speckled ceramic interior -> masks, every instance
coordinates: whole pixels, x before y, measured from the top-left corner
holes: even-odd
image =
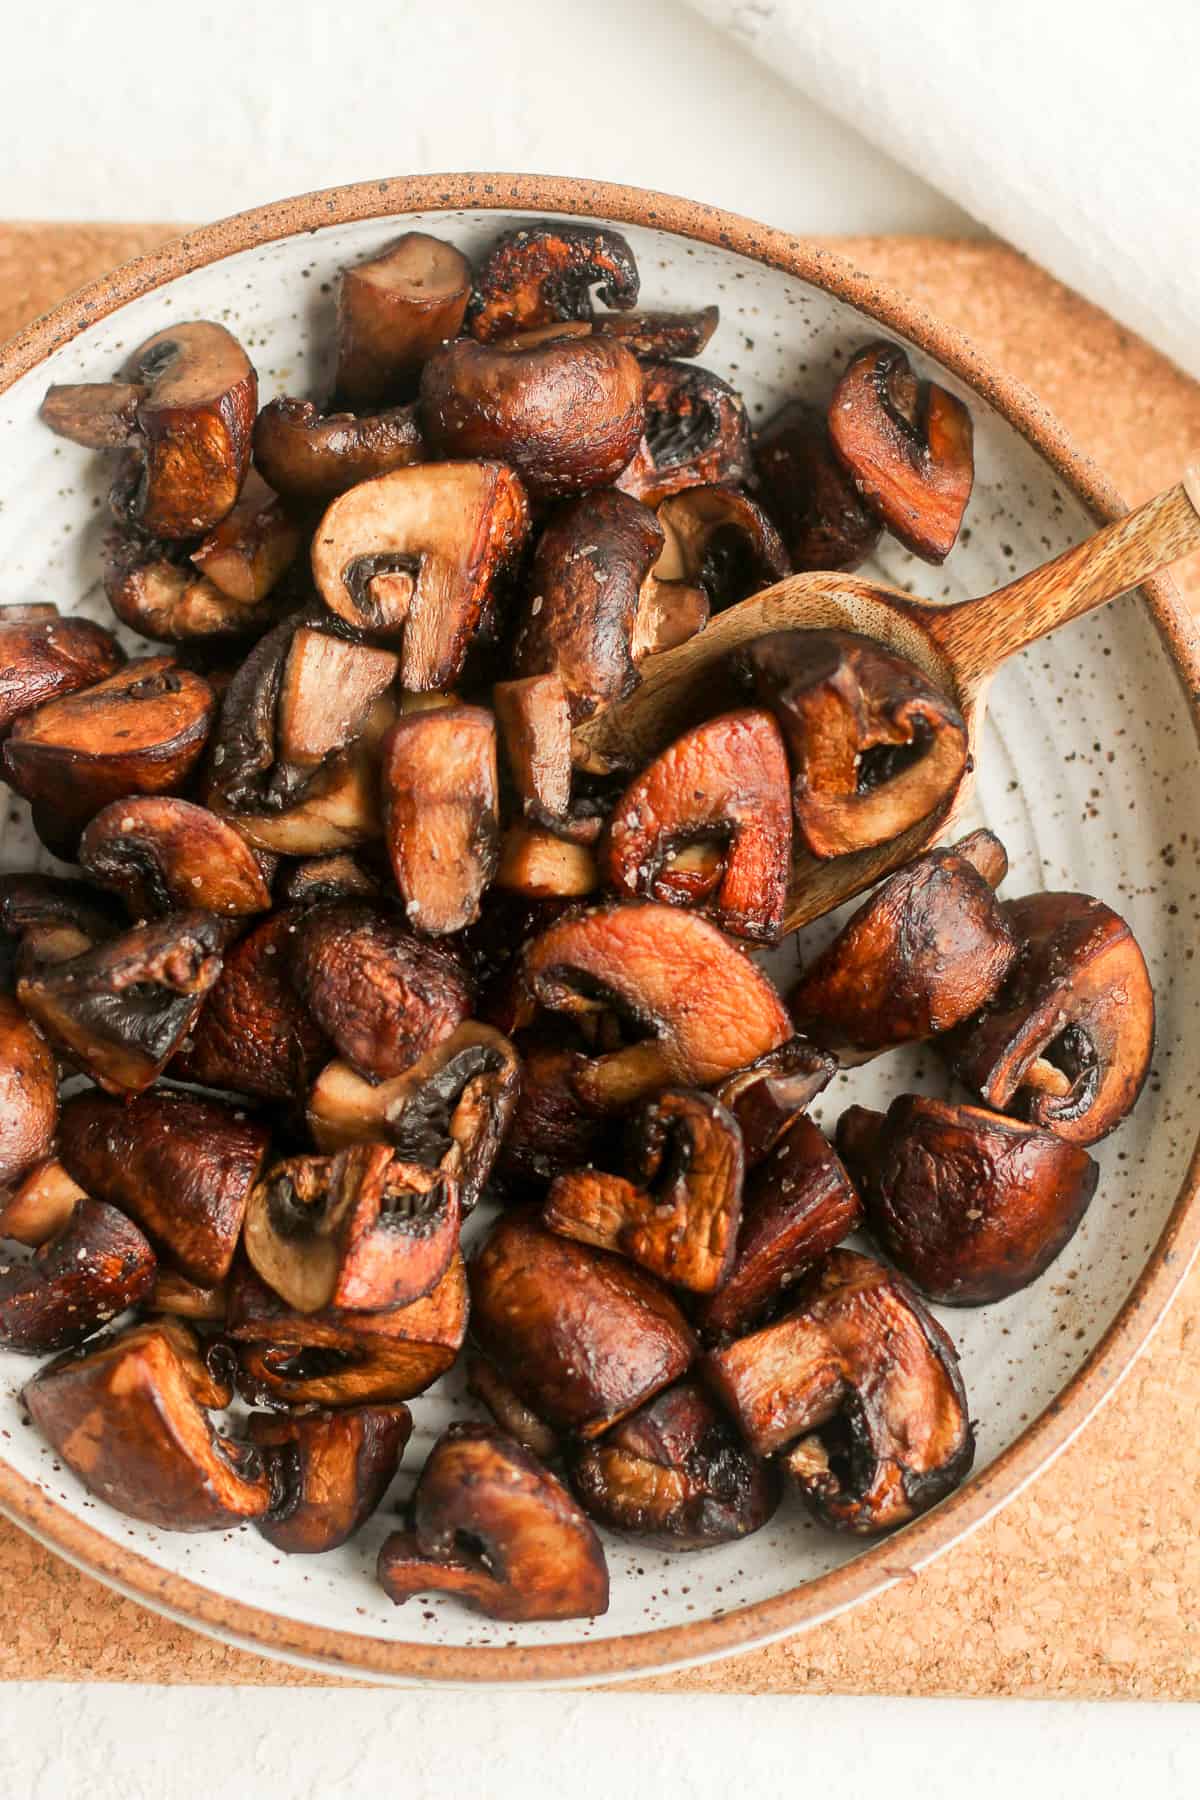
[[[1000,1307],[939,1313],[960,1350],[984,1469],[1061,1391],[1114,1318],[1141,1271],[1180,1188],[1191,1152],[1200,1059],[1194,846],[1200,842],[1200,785],[1193,729],[1169,659],[1140,603],[1126,599],[1009,664],[994,686],[973,818],[1000,834],[1013,862],[1005,893],[1069,886],[1101,895],[1129,917],[1157,982],[1159,1029],[1153,1076],[1132,1120],[1096,1152],[1103,1170],[1098,1195],[1074,1241],[1042,1280]],[[352,1544],[323,1558],[285,1558],[249,1529],[205,1536],[168,1535],[125,1520],[88,1496],[24,1423],[16,1393],[35,1365],[0,1353],[0,1456],[66,1507],[160,1567],[285,1618],[346,1631],[446,1645],[557,1644],[687,1624],[774,1597],[861,1554],[865,1545],[821,1530],[791,1501],[759,1535],[728,1548],[670,1557],[609,1537],[613,1605],[601,1621],[549,1626],[493,1625],[447,1598],[394,1611],[372,1579],[377,1549],[436,1432],[473,1408],[454,1378],[412,1403],[417,1426],[394,1494]],[[220,318],[242,339],[259,370],[262,395],[325,393],[331,368],[333,278],[339,266],[385,243],[397,228],[380,221],[331,227],[236,254],[140,298],[85,332],[0,398],[0,601],[39,600],[107,619],[95,574],[106,477],[102,459],[52,437],[35,419],[46,382],[109,378],[129,348],[173,320]],[[743,390],[757,419],[794,393],[822,400],[842,359],[877,328],[829,295],[738,255],[647,229],[625,228],[640,263],[644,303],[680,308],[718,301],[723,322],[703,360]],[[1091,528],[1083,510],[1021,436],[967,389],[916,353],[914,361],[968,399],[975,419],[977,477],[964,532],[944,570],[929,569],[886,540],[875,567],[885,578],[935,600],[984,592],[1076,541]],[[839,1077],[814,1109],[827,1128],[851,1100],[879,1106],[907,1088],[947,1091],[936,1057],[916,1050]],[[503,216],[453,213],[408,217],[476,255],[509,222]],[[21,805],[5,794],[0,860],[7,867],[46,866]],[[823,921],[772,957],[782,977],[830,932]]]

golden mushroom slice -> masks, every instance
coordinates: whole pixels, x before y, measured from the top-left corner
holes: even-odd
[[[385,834],[392,869],[410,927],[426,936],[447,936],[462,930],[478,918],[481,899],[495,872],[499,846],[499,809],[496,726],[490,710],[474,705],[452,705],[408,714],[394,724],[383,750],[382,779]]]
[[[618,487],[655,509],[669,496],[697,486],[741,486],[752,476],[753,464],[749,421],[743,399],[729,383],[702,366],[674,360],[643,364],[644,435],[635,455],[617,480]]]

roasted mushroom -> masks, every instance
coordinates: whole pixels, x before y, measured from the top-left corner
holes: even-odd
[[[578,899],[594,893],[602,885],[600,870],[592,849],[527,821],[510,825],[502,840],[494,878],[495,887],[535,899]]]
[[[232,510],[246,478],[257,399],[257,376],[240,344],[223,326],[208,320],[171,326],[149,338],[132,353],[115,383],[50,387],[41,407],[41,419],[59,434],[90,447],[124,449],[126,465],[118,476],[123,510],[149,534],[163,538],[187,538],[208,531]]]
[[[765,1157],[796,1116],[805,1111],[830,1082],[838,1067],[836,1059],[804,1038],[795,1037],[724,1079],[715,1089],[716,1098],[732,1113],[742,1133],[746,1168],[753,1168]]]
[[[571,788],[571,715],[567,690],[561,674],[556,670],[495,684],[492,701],[513,784],[524,809],[550,819],[562,818],[569,808]]]
[[[1018,935],[972,857],[985,833],[955,847],[931,850],[888,877],[854,913],[837,937],[804,973],[788,1001],[798,1031],[831,1050],[869,1054],[933,1036],[966,1020],[997,991],[1018,954]]]
[[[111,1093],[140,1092],[155,1081],[192,1027],[205,997],[219,977],[226,927],[213,914],[180,911],[163,920],[134,929],[70,960],[38,968],[19,979],[18,999],[53,1044]]]
[[[834,453],[825,411],[801,401],[789,401],[755,436],[755,464],[764,504],[779,530],[796,570],[856,570],[874,550],[882,531],[881,520],[864,499]]]
[[[609,485],[628,464],[641,438],[644,420],[641,367],[631,353],[611,337],[537,333],[489,344],[462,338],[433,352],[421,376],[421,419],[426,438],[435,453],[444,457],[494,458],[516,469],[532,499],[541,500]]]
[[[59,1135],[60,1157],[66,1170],[87,1192],[132,1215],[182,1273],[201,1285],[215,1286],[227,1275],[242,1228],[248,1197],[261,1172],[270,1139],[264,1127],[217,1101],[177,1091],[159,1090],[122,1101],[91,1090],[73,1096],[64,1104]]]
[[[182,786],[204,748],[214,716],[215,698],[206,681],[163,656],[131,662],[117,673],[84,690],[52,700],[16,721],[4,748],[4,776],[33,805],[35,824],[49,848],[71,861],[80,830],[110,801],[138,794],[173,792]]]
[[[80,1201],[89,1197],[57,1160],[50,1158],[35,1165],[0,1199],[0,1239],[8,1239],[35,1248],[45,1243],[65,1226]]]
[[[60,618],[56,607],[46,607],[43,616],[28,618],[31,608],[0,605],[0,740],[7,736],[14,722],[22,715],[70,693],[92,686],[114,673],[125,662],[125,654],[108,630],[84,618]]]
[[[563,321],[590,320],[593,316],[591,290],[596,289],[604,305],[625,311],[636,305],[639,289],[638,269],[627,241],[616,232],[600,227],[574,226],[555,221],[535,221],[504,233],[494,246],[479,270],[470,307],[470,329],[477,341],[488,342]]]
[[[14,998],[0,992],[0,1186],[15,1181],[47,1156],[53,1139],[58,1115],[57,1068],[53,1052]]]
[[[591,1440],[687,1371],[695,1351],[695,1338],[676,1304],[657,1283],[616,1256],[582,1246],[544,1229],[526,1212],[510,1212],[499,1219],[470,1267],[473,1334],[521,1399],[551,1428]]]
[[[437,1441],[422,1472],[412,1500],[412,1529],[392,1533],[380,1550],[378,1569],[380,1582],[396,1605],[416,1594],[438,1591],[461,1595],[492,1618],[521,1621],[594,1617],[608,1610],[608,1574],[602,1547],[594,1530],[562,1484],[513,1438],[484,1424],[455,1423]]]
[[[839,1121],[838,1144],[863,1193],[871,1231],[891,1260],[932,1300],[946,1305],[982,1305],[1005,1299],[1041,1276],[1073,1236],[1095,1192],[1099,1170],[1084,1149],[1045,1130],[977,1107],[955,1105],[908,1094],[894,1101],[886,1116],[852,1106]]]
[[[405,715],[393,727],[384,746],[382,772],[385,835],[392,869],[410,926],[428,936],[445,936],[461,930],[478,918],[480,900],[495,871],[499,839],[496,722],[486,707],[454,705]]]
[[[300,546],[301,532],[274,490],[251,469],[234,508],[191,553],[191,561],[219,591],[248,608],[258,606],[267,599],[293,561]]]
[[[518,1181],[544,1183],[557,1173],[577,1167],[592,1158],[607,1135],[609,1125],[601,1110],[584,1104],[576,1087],[577,1079],[586,1080],[590,1059],[576,1048],[546,1040],[543,1030],[517,1035],[516,1044],[521,1060],[521,1080],[513,1117],[497,1160],[502,1174]]]
[[[12,873],[0,876],[0,934],[18,941],[17,972],[26,974],[39,965],[65,961],[117,935],[123,923],[118,912],[103,895],[82,881],[45,875]]]
[[[397,406],[362,415],[346,412],[322,414],[311,401],[282,397],[269,402],[259,414],[254,431],[254,455],[257,468],[273,489],[296,503],[327,502],[358,483],[424,461],[426,453],[414,405]]]
[[[424,1054],[452,1034],[470,1013],[471,988],[459,964],[445,951],[412,937],[390,915],[361,902],[337,902],[308,909],[296,924],[291,959],[292,977],[312,1016],[343,1057],[366,1076],[382,1080],[404,1073]]]
[[[841,1243],[862,1222],[863,1206],[841,1161],[815,1124],[804,1113],[796,1114],[747,1182],[742,1222],[732,1269],[721,1289],[707,1298],[696,1318],[706,1337],[719,1339],[739,1335],[761,1322],[807,1267]]]
[[[190,561],[186,545],[151,539],[132,527],[114,527],[105,534],[102,549],[102,576],[105,593],[116,616],[132,630],[152,640],[181,645],[199,645],[245,637],[268,626],[274,614],[274,606],[263,598],[248,602],[225,593]]]
[[[707,1295],[721,1288],[733,1264],[742,1209],[743,1156],[740,1132],[734,1120],[713,1097],[693,1090],[670,1089],[643,1104],[628,1127],[626,1161],[631,1177],[609,1174],[590,1166],[559,1175],[552,1183],[542,1213],[542,1224],[560,1234],[601,1249],[618,1251],[667,1283]]]
[[[143,1234],[117,1209],[85,1196],[76,1202],[69,1217],[36,1251],[31,1262],[17,1263],[8,1256],[0,1268],[0,1347],[35,1355],[72,1348],[147,1295],[154,1281],[155,1255]]]
[[[472,1396],[480,1400],[502,1430],[542,1461],[556,1459],[560,1448],[556,1434],[522,1401],[491,1361],[475,1354],[467,1363],[467,1387]]]
[[[26,1385],[21,1397],[36,1427],[90,1492],[129,1516],[164,1530],[195,1531],[229,1528],[263,1515],[271,1502],[270,1483],[257,1450],[216,1433],[203,1409],[227,1403],[201,1360],[194,1334],[178,1321],[162,1319],[135,1328],[49,1364]]]
[[[570,1484],[589,1515],[607,1528],[633,1534],[646,1543],[668,1550],[696,1550],[748,1536],[766,1525],[778,1505],[780,1484],[774,1466],[743,1447],[698,1382],[688,1379],[663,1391],[597,1441],[578,1448],[570,1458]]]
[[[335,853],[327,856],[308,858],[291,864],[283,873],[276,890],[280,899],[293,906],[306,906],[334,900],[351,899],[378,899],[381,889],[380,880],[351,854]]]
[[[711,1389],[737,1422],[751,1448],[762,1454],[788,1449],[782,1464],[819,1520],[837,1529],[868,1535],[893,1529],[933,1506],[962,1481],[973,1461],[974,1437],[952,1341],[899,1278],[866,1256],[835,1249],[798,1287],[795,1308],[785,1319],[706,1357],[700,1368]]]
[[[870,639],[843,631],[793,630],[766,634],[736,652],[732,663],[759,703],[776,714],[787,745],[793,774],[792,799],[800,839],[811,854],[823,860],[888,842],[947,807],[966,769],[967,733],[961,715],[913,665]]]
[[[93,818],[81,838],[78,855],[81,866],[99,885],[121,895],[132,918],[142,918],[184,907],[198,908],[231,919],[269,910],[271,897],[260,860],[231,826],[204,808],[174,797],[133,797],[112,803]]]
[[[495,578],[517,553],[529,528],[525,491],[513,471],[496,460],[418,465],[361,483],[331,503],[312,538],[313,581],[329,609],[353,627],[400,642],[400,674],[403,687],[412,692],[447,689],[458,678]]]
[[[520,1082],[520,1064],[511,1043],[488,1026],[471,1020],[421,1057],[403,1074],[378,1083],[367,1082],[345,1062],[333,1061],[322,1070],[309,1094],[307,1116],[313,1141],[326,1154],[355,1143],[389,1143],[410,1160],[441,1170],[458,1184],[464,1214],[473,1207],[481,1195],[513,1114]]]
[[[720,315],[717,305],[709,305],[694,312],[651,311],[593,314],[591,322],[594,331],[617,338],[641,360],[657,361],[698,356],[707,346],[719,325]]]
[[[295,1311],[312,1314],[324,1310],[376,1311],[407,1306],[429,1293],[444,1276],[459,1242],[460,1209],[457,1182],[443,1173],[406,1162],[388,1146],[378,1143],[353,1146],[333,1156],[298,1156],[273,1165],[251,1191],[246,1208],[244,1240],[247,1257],[259,1276]]]
[[[388,1406],[368,1405],[291,1417],[253,1412],[247,1422],[249,1441],[260,1451],[272,1482],[271,1509],[256,1521],[258,1531],[276,1548],[290,1554],[315,1554],[332,1550],[348,1540],[378,1508],[397,1471],[412,1428],[411,1412],[404,1404]]]
[[[279,763],[293,770],[314,770],[363,734],[375,706],[396,680],[399,659],[390,652],[302,625],[292,634],[280,675],[275,725]]]
[[[682,735],[633,780],[611,815],[601,859],[607,879],[620,895],[635,895],[677,905],[688,905],[692,896],[674,885],[672,856],[697,841],[720,845],[722,865],[719,887],[703,901],[713,921],[734,935],[768,943],[777,941],[783,924],[791,867],[791,811],[787,757],[777,725],[766,711],[743,710],[716,717]]]
[[[781,537],[761,507],[738,489],[724,486],[697,486],[665,499],[655,513],[665,533],[665,548],[654,569],[655,580],[666,586],[666,600],[674,587],[700,588],[714,613],[791,574],[793,565]]]
[[[341,270],[337,302],[337,392],[351,407],[412,395],[423,363],[438,345],[459,335],[471,294],[471,269],[465,257],[451,244],[422,232],[407,232],[368,259]]]
[[[228,1303],[228,1290],[225,1284],[209,1285],[193,1282],[179,1272],[159,1265],[145,1305],[149,1312],[206,1324],[224,1325]]]
[[[695,486],[720,485],[736,486],[750,479],[753,468],[749,422],[743,400],[729,384],[703,367],[682,361],[648,362],[643,369],[644,435],[636,453],[616,482],[620,488],[655,509],[669,496]]]
[[[1041,893],[1006,903],[1001,912],[1022,949],[1004,984],[978,1016],[963,1025],[946,1047],[954,1072],[990,1106],[1018,1114],[1076,1144],[1093,1144],[1113,1129],[1134,1106],[1149,1072],[1155,1032],[1154,995],[1144,958],[1126,922],[1099,900],[1075,893]]]
[[[943,387],[917,378],[905,352],[895,344],[877,341],[854,355],[833,392],[828,417],[831,444],[866,502],[906,547],[928,563],[942,564],[955,543],[972,488],[974,475],[972,418],[966,406]]]

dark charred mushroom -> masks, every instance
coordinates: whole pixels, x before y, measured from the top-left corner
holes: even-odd
[[[204,808],[174,797],[135,797],[112,803],[93,818],[81,838],[78,859],[85,872],[101,886],[121,895],[132,917],[141,918],[191,906],[231,919],[270,909],[271,895],[258,858],[233,827]]]
[[[17,1180],[47,1156],[53,1139],[58,1114],[57,1067],[51,1048],[13,998],[0,992],[0,1186]]]
[[[379,1143],[353,1146],[332,1157],[300,1156],[272,1166],[249,1194],[243,1234],[246,1252],[257,1274],[296,1312],[313,1313],[324,1310],[377,1311],[410,1305],[430,1292],[443,1277],[457,1248],[460,1220],[458,1183],[441,1173],[404,1161],[389,1147]]]
[[[337,392],[352,407],[412,395],[423,363],[438,345],[459,335],[471,293],[471,269],[465,257],[451,244],[422,232],[407,232],[369,259],[343,269],[339,278],[337,308]]]
[[[514,1112],[520,1080],[520,1064],[511,1043],[490,1027],[472,1020],[459,1028],[400,1075],[376,1084],[366,1081],[345,1062],[333,1061],[320,1073],[309,1095],[307,1117],[314,1142],[326,1154],[356,1143],[389,1143],[410,1160],[441,1170],[458,1184],[464,1214],[478,1201]]]
[[[519,479],[500,462],[432,463],[404,469],[359,484],[329,505],[313,537],[312,570],[316,587],[330,610],[355,628],[401,642],[401,682],[410,693],[446,689],[458,678],[494,580],[518,551],[528,530],[528,505]]]
[[[834,390],[827,418],[833,449],[851,475],[861,495],[889,529],[912,553],[931,563],[941,564],[954,545],[970,495],[974,477],[972,417],[965,405],[937,383],[917,379],[902,348],[881,341],[864,348],[851,360]]]
[[[346,412],[322,414],[311,401],[282,397],[269,402],[259,414],[254,431],[255,464],[271,487],[291,500],[306,504],[331,500],[358,483],[424,461],[426,453],[414,405],[397,406],[362,415]]]
[[[578,899],[594,893],[601,885],[601,875],[595,856],[590,848],[527,821],[522,821],[509,827],[501,842],[494,883],[499,888],[535,899]]]
[[[454,705],[409,714],[396,722],[384,746],[382,773],[385,833],[392,870],[411,927],[428,936],[443,936],[459,931],[478,918],[481,897],[495,871],[499,841],[496,723],[486,707]]]
[[[74,1096],[64,1105],[60,1131],[60,1154],[65,1169],[87,1192],[132,1215],[182,1273],[201,1285],[215,1286],[227,1275],[239,1237],[250,1191],[259,1178],[270,1140],[265,1128],[215,1100],[162,1089],[123,1102],[92,1090]]]
[[[381,1547],[378,1568],[380,1582],[396,1605],[417,1594],[442,1590],[462,1597],[493,1618],[521,1621],[594,1617],[608,1610],[608,1572],[598,1535],[560,1482],[515,1440],[490,1426],[459,1423],[450,1426],[434,1446],[412,1497],[412,1529],[393,1533]]]
[[[798,1030],[829,1049],[869,1054],[932,1036],[966,1020],[997,991],[1018,954],[1018,936],[990,886],[968,857],[954,847],[929,851],[885,880],[852,916],[837,937],[803,975],[788,1001]]]
[[[778,527],[796,570],[856,570],[874,550],[883,529],[879,517],[866,503],[833,451],[826,412],[801,401],[790,401],[756,434],[755,465],[766,508]]]
[[[32,609],[7,606],[0,608],[0,740],[7,736],[17,718],[65,695],[92,686],[114,673],[124,662],[126,656],[109,631],[85,618],[60,618],[55,607],[46,608],[46,616],[14,618],[15,613],[25,614]]]
[[[717,484],[738,485],[749,479],[753,468],[749,422],[743,400],[730,385],[707,369],[681,361],[647,363],[643,368],[644,435],[637,452],[617,481],[618,487],[655,509],[669,496],[692,487]]]
[[[872,1260],[847,1250],[835,1250],[800,1284],[795,1310],[781,1321],[708,1356],[701,1367],[708,1384],[739,1425],[750,1447],[763,1455],[791,1447],[782,1464],[819,1520],[835,1528],[867,1535],[893,1529],[933,1506],[961,1482],[971,1466],[975,1446],[956,1354],[950,1339],[899,1278]]]
[[[71,860],[80,829],[108,802],[132,795],[171,792],[183,785],[204,748],[216,708],[212,691],[202,678],[161,657],[132,662],[96,685],[49,702],[16,722],[4,748],[4,774],[13,787],[33,804],[39,833],[51,849]]]
[[[516,337],[489,345],[462,338],[433,352],[421,377],[421,420],[428,443],[440,457],[495,458],[515,468],[533,499],[542,500],[609,485],[628,464],[641,438],[644,421],[641,368],[634,356],[612,337],[536,334],[536,340]]]
[[[734,935],[768,943],[777,941],[783,924],[791,866],[792,823],[788,766],[783,741],[775,722],[766,711],[742,710],[714,718],[681,736],[636,777],[612,812],[601,859],[608,881],[621,895],[640,896],[675,905],[689,905],[692,894],[675,886],[671,861],[676,852],[698,841],[718,844],[722,863],[719,885],[702,903],[715,922]]]
[[[265,599],[246,601],[229,596],[190,562],[185,546],[151,539],[133,528],[114,527],[104,536],[102,569],[105,592],[116,616],[132,630],[150,639],[187,646],[240,638],[265,629],[274,616],[274,606]]]
[[[715,1089],[716,1096],[731,1113],[741,1129],[747,1169],[757,1166],[797,1115],[805,1111],[830,1082],[838,1067],[835,1057],[801,1037],[795,1037],[726,1078]]]
[[[530,1215],[518,1212],[501,1216],[470,1267],[473,1334],[521,1399],[552,1428],[591,1440],[687,1371],[695,1351],[695,1338],[676,1304],[657,1283],[616,1256],[575,1243],[543,1229]]]
[[[0,1239],[8,1239],[35,1248],[47,1242],[67,1224],[79,1201],[89,1197],[57,1160],[51,1158],[35,1165],[0,1200]]]
[[[498,683],[493,687],[493,704],[514,787],[524,809],[552,819],[562,818],[569,808],[571,789],[571,716],[567,690],[561,675],[556,671]]]
[[[273,1484],[270,1511],[256,1522],[259,1532],[276,1548],[288,1554],[315,1554],[332,1550],[350,1539],[378,1508],[397,1471],[412,1428],[411,1412],[402,1404],[390,1406],[362,1406],[290,1417],[254,1412],[247,1422],[248,1438],[260,1452]]]
[[[609,1127],[602,1112],[583,1103],[575,1085],[577,1078],[586,1080],[590,1060],[580,1050],[545,1040],[541,1029],[529,1034],[518,1034],[517,1046],[521,1059],[521,1078],[516,1107],[498,1159],[501,1172],[519,1182],[533,1181],[543,1183],[559,1172],[580,1166],[595,1154]]]
[[[711,1338],[731,1337],[752,1328],[785,1296],[803,1270],[842,1242],[862,1222],[863,1206],[840,1160],[813,1121],[798,1113],[748,1180],[736,1257],[726,1283],[706,1301],[697,1318],[704,1334]]]
[[[1004,920],[1024,947],[1007,980],[978,1016],[964,1024],[946,1047],[955,1073],[991,1107],[1018,1114],[1076,1144],[1093,1144],[1113,1129],[1133,1108],[1147,1077],[1154,1043],[1155,1013],[1153,990],[1142,953],[1126,922],[1101,902],[1083,894],[1043,892],[1004,904]]]
[[[628,1533],[665,1550],[696,1550],[748,1536],[766,1524],[778,1505],[780,1484],[773,1466],[743,1447],[699,1384],[689,1379],[665,1390],[598,1440],[577,1450],[570,1461],[570,1477],[575,1493],[590,1516],[609,1529]]]
[[[501,1430],[543,1461],[556,1459],[559,1448],[557,1436],[523,1402],[493,1364],[486,1358],[477,1355],[470,1358],[467,1365],[467,1390],[486,1407]]]
[[[552,1231],[597,1248],[618,1251],[669,1284],[707,1295],[721,1288],[733,1265],[742,1210],[743,1157],[740,1131],[731,1116],[709,1094],[673,1088],[644,1103],[627,1128],[627,1161],[631,1178],[606,1173],[590,1166],[559,1175],[550,1187],[541,1222]]]
[[[153,1084],[194,1024],[204,998],[219,977],[226,928],[214,915],[198,912],[178,912],[161,921],[135,929],[67,961],[35,970],[18,981],[18,999],[52,1042],[110,1093],[137,1092]]]
[[[147,1295],[154,1281],[155,1256],[145,1237],[124,1215],[112,1207],[85,1196],[77,1201],[65,1223],[37,1249],[31,1262],[14,1264],[8,1257],[0,1265],[0,1346],[36,1356],[73,1347]]]
[[[507,232],[498,240],[479,270],[470,307],[470,331],[483,343],[564,321],[589,320],[593,317],[591,290],[597,289],[603,304],[625,311],[636,305],[639,289],[637,266],[627,241],[616,232],[598,227],[580,227],[539,220]]]
[[[665,499],[655,513],[665,533],[665,548],[654,569],[655,579],[666,587],[666,601],[674,588],[700,588],[714,613],[791,574],[792,561],[774,525],[757,503],[733,487],[700,486]]]
[[[697,356],[706,348],[721,321],[717,305],[709,305],[694,312],[659,311],[594,314],[590,323],[596,332],[617,338],[640,359],[654,361]]]
[[[314,1019],[340,1053],[362,1073],[381,1081],[406,1072],[417,1059],[449,1036],[470,1014],[471,990],[460,966],[447,952],[410,936],[396,920],[364,903],[342,902],[308,909],[298,921],[293,939],[292,976]]]
[[[61,1358],[41,1370],[25,1388],[21,1397],[36,1427],[90,1492],[124,1514],[164,1530],[195,1531],[229,1528],[264,1514],[270,1503],[270,1484],[257,1451],[215,1432],[203,1408],[225,1404],[201,1360],[193,1333],[178,1321],[163,1319],[134,1328],[95,1346]]]
[[[50,387],[42,404],[41,417],[55,432],[92,448],[124,448],[128,465],[118,480],[125,512],[150,535],[171,539],[191,537],[209,530],[232,510],[247,474],[257,398],[257,375],[239,343],[223,326],[209,320],[171,326],[146,340],[130,357],[116,383]]]
[[[380,893],[380,880],[351,854],[336,853],[332,855],[305,859],[289,866],[277,885],[277,892],[281,900],[296,906],[306,906],[334,900],[353,899],[377,900]]]
[[[932,1300],[947,1305],[983,1305],[1004,1299],[1040,1277],[1073,1236],[1095,1192],[1099,1171],[1085,1150],[1044,1130],[976,1107],[953,1105],[909,1094],[893,1102],[886,1116],[854,1106],[839,1121],[838,1143],[863,1192],[871,1231],[891,1260]]]
[[[967,734],[961,715],[912,664],[869,639],[844,631],[796,631],[770,633],[739,650],[733,664],[760,703],[775,713],[787,744],[793,774],[792,805],[802,842],[814,856],[827,859],[890,841],[949,805],[967,765]]]

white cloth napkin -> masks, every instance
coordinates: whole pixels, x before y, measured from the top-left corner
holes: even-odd
[[[1200,376],[1200,0],[847,0],[688,0],[782,77],[937,187],[999,235],[1134,329],[1192,373]]]

